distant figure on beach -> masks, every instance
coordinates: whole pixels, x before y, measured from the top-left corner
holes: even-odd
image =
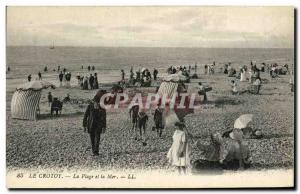
[[[95,70],[95,66],[92,66],[91,70],[92,69],[93,72]]]
[[[235,77],[236,73],[236,72],[235,68],[230,68],[230,70],[228,72],[228,77]]]
[[[141,78],[141,73],[142,72],[138,71],[136,73],[136,82],[140,82]]]
[[[125,73],[123,69],[121,71],[121,81],[124,81],[125,79]]]
[[[81,89],[86,90],[88,90],[88,84],[89,86],[88,82],[88,78],[86,75],[83,80],[83,88]]]
[[[63,79],[64,75],[62,71],[61,71],[59,75],[60,87],[62,86]]]
[[[10,67],[8,65],[7,70],[7,72],[10,72]]]
[[[63,68],[63,73],[65,74],[67,70],[66,68]]]
[[[234,95],[238,94],[237,85],[237,84],[235,80],[231,80],[231,82],[232,94]]]
[[[44,68],[44,72],[47,72],[48,69],[46,65]]]
[[[67,95],[63,100],[64,103],[70,102],[71,98],[70,100],[70,95],[68,93]]]
[[[195,63],[195,73],[197,73],[197,63]]]
[[[68,89],[71,85],[70,86],[71,77],[71,73],[69,72],[68,71],[65,75],[66,85]]]
[[[260,70],[261,72],[265,72],[266,64],[264,62],[260,65],[262,65]]]
[[[39,80],[42,80],[42,76],[41,72],[38,72],[38,76]]]
[[[79,71],[76,76],[76,78],[78,82],[78,86],[80,86],[81,82],[81,77],[79,73]]]
[[[241,81],[242,82],[246,82],[247,80],[246,71],[243,67],[241,70],[240,82]]]
[[[156,128],[157,136],[160,137],[162,136],[163,128],[164,128],[163,121],[163,109],[159,107],[159,104],[155,110],[154,115],[154,119],[155,127],[152,128],[153,132]]]
[[[93,89],[98,89],[99,87],[98,80],[97,73],[94,73],[94,78]]]
[[[249,83],[252,83],[253,81],[253,72],[250,68],[249,75]]]
[[[157,80],[158,71],[155,67],[153,71],[153,76],[154,80]]]
[[[88,106],[85,112],[83,120],[83,125],[84,131],[88,132],[90,136],[92,148],[92,152],[94,156],[98,156],[99,154],[99,150],[100,140],[101,134],[105,133],[106,129],[106,110],[101,107],[100,104],[100,100],[102,96],[106,93],[104,90],[99,90],[95,96],[94,97],[92,101]]]
[[[91,73],[89,77],[89,81],[90,89],[93,90],[94,88],[93,89],[94,82],[94,77]]]
[[[90,65],[89,67],[88,65],[88,71],[92,70],[91,69]]]
[[[60,65],[58,65],[58,70],[56,71],[60,71]]]
[[[224,71],[223,72],[224,74],[228,74],[228,64],[225,64],[224,67]]]
[[[248,88],[248,92],[252,94],[259,94],[261,86],[261,78],[259,77],[257,77],[253,83],[253,85]]]
[[[136,84],[135,83],[134,74],[133,69],[131,66],[130,72],[130,76],[129,83],[132,85]]]
[[[205,88],[200,81],[198,84],[198,94],[201,96],[203,96],[203,102],[206,102],[207,101],[207,97],[206,93]]]
[[[175,130],[172,138],[173,140],[172,145],[167,154],[167,156],[169,163],[177,168],[179,174],[186,174],[187,172],[187,168],[191,167],[190,166],[190,162],[191,148],[190,141],[188,136],[184,130],[185,125],[181,122],[176,122],[178,123],[175,123],[176,130]]]
[[[82,64],[81,69],[83,69],[84,68]]]
[[[289,74],[290,74],[289,68],[288,64],[285,64],[284,66]]]
[[[28,82],[30,82],[32,78],[31,74],[29,74],[27,78],[28,78]]]
[[[227,74],[231,71],[232,67],[230,62],[229,61],[227,68]]]
[[[208,67],[205,63],[204,68],[204,74],[207,74]]]
[[[175,67],[172,66],[172,74],[176,74],[177,71]],[[196,70],[195,71],[196,73]]]
[[[49,108],[51,106],[52,102],[53,101],[51,92],[49,92],[48,95],[48,100]]]

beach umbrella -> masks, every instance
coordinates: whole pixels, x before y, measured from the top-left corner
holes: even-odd
[[[245,114],[241,115],[238,119],[237,118],[234,124],[234,128],[237,129],[239,129],[246,128],[249,122],[251,122],[253,118],[253,114]]]

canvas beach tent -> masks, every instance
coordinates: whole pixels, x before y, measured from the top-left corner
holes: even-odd
[[[178,92],[178,88],[180,87],[180,82],[184,82],[187,78],[187,77],[181,74],[172,74],[164,77],[160,86],[157,93],[162,97],[164,94],[167,98],[167,102],[170,101],[175,93]],[[185,110],[181,110],[171,109],[169,110],[167,106],[166,107],[164,113],[164,122],[165,126],[171,126],[183,119],[187,112]]]
[[[38,109],[41,96],[42,90],[50,87],[54,89],[56,87],[51,83],[46,81],[40,80],[35,80],[37,81],[32,81],[21,85],[16,88],[16,90],[13,95],[11,103],[11,114],[12,118],[18,119],[31,120],[36,120],[37,110]]]

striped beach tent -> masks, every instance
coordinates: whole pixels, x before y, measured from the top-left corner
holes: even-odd
[[[177,92],[180,85],[179,83],[184,81],[188,78],[187,77],[179,73],[175,74],[172,74],[167,76],[163,78],[162,82],[157,92],[160,96],[161,97],[165,95],[167,97],[167,101],[169,101],[172,99],[173,95]],[[167,104],[164,113],[164,122],[166,126],[171,126],[180,121],[180,115],[178,115],[178,112],[180,112],[180,110],[177,110],[169,109]]]
[[[158,94],[162,96],[163,95],[167,95],[168,98],[171,98],[176,91],[177,91],[178,85],[179,82],[184,81],[188,78],[187,77],[183,75],[178,73],[179,74],[172,74],[164,77],[158,91]]]
[[[39,106],[39,102],[41,97],[42,89],[49,88],[47,87],[55,88],[55,87],[52,83],[45,81],[40,80],[36,80],[36,81],[29,82],[18,86],[14,94],[13,95],[11,103],[11,112],[12,118],[28,120],[36,120],[37,111]]]

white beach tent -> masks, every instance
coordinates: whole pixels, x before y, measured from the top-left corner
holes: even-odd
[[[36,120],[37,111],[39,104],[39,103],[41,96],[42,89],[45,89],[51,87],[51,88],[55,88],[55,87],[52,83],[45,81],[39,80],[35,80],[37,81],[32,81],[18,86],[14,94],[13,95],[11,103],[11,112],[12,118],[22,119],[27,120]]]

